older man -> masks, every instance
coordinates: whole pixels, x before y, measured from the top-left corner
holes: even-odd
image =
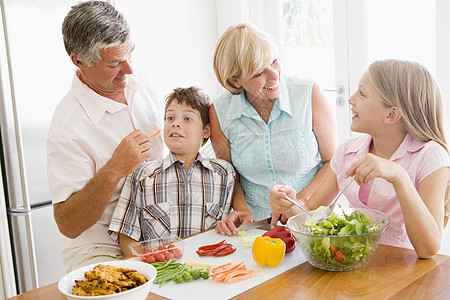
[[[109,4],[101,1],[90,1],[73,6],[65,18],[62,27],[65,48],[76,68],[71,88],[56,108],[50,128],[47,143],[48,175],[53,202],[55,220],[60,231],[64,236],[62,258],[69,271],[84,265],[124,257],[119,246],[108,235],[108,227],[125,178],[146,160],[159,159],[163,157],[163,144],[161,135],[150,136],[161,128],[160,119],[162,107],[148,81],[133,74],[130,64],[130,57],[134,48],[128,25],[122,14]]]

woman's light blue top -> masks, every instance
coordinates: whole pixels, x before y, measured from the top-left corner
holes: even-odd
[[[307,80],[285,77],[280,80],[280,96],[276,99],[267,125],[262,119],[258,113],[245,98],[244,92],[237,96],[226,92],[216,99],[213,104],[216,111],[221,129],[230,143],[232,163],[240,175],[240,182],[244,191],[247,203],[254,216],[254,221],[269,217],[271,210],[268,200],[268,192],[273,185],[279,184],[290,185],[298,192],[308,185],[322,166],[318,145],[312,126],[312,118],[311,97],[313,82]]]

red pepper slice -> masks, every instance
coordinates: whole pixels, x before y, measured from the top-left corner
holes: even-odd
[[[223,244],[218,247],[214,249],[208,250],[202,250],[196,251],[199,256],[212,256],[221,251],[225,250],[230,247],[233,247],[229,244]]]
[[[216,249],[211,249],[209,250],[197,250],[196,252],[199,256],[203,256],[208,255],[208,254],[213,252]]]
[[[221,245],[214,250],[211,255],[215,255],[219,252],[223,251],[231,247],[234,247],[230,244],[225,244]]]
[[[231,248],[223,250],[215,254],[215,256],[225,256],[235,252],[237,249],[233,247],[231,247]]]
[[[195,252],[200,256],[225,256],[230,254],[236,251],[237,249],[233,247],[233,245],[228,243],[224,240],[220,242],[215,244],[210,245],[206,245],[198,248],[199,249]]]
[[[202,246],[198,248],[199,251],[204,250],[208,250],[215,249],[221,245],[225,243],[225,240],[222,240],[221,242],[214,244]]]

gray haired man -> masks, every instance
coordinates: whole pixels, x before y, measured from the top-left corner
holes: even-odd
[[[124,258],[119,246],[108,234],[108,227],[126,176],[131,173],[144,161],[164,158],[162,136],[149,137],[161,128],[162,105],[146,78],[135,74],[130,64],[130,57],[134,47],[126,20],[112,5],[102,1],[89,1],[73,6],[65,18],[62,27],[65,49],[76,68],[71,88],[56,108],[48,134],[47,147],[48,174],[53,203],[55,220],[62,235],[63,250],[62,258],[69,271],[82,266],[107,260]]]

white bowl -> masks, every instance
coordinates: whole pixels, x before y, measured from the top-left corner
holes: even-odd
[[[69,299],[112,299],[116,300],[123,299],[131,299],[135,300],[142,299],[146,299],[150,291],[152,283],[156,276],[157,272],[155,268],[151,265],[143,262],[132,260],[118,260],[116,261],[110,261],[89,265],[75,270],[65,275],[58,283],[58,289]],[[123,268],[133,269],[146,277],[147,283],[132,289],[117,294],[94,296],[80,296],[72,294],[72,290],[75,284],[75,280],[87,280],[84,276],[84,272],[93,270],[95,266],[100,264],[107,265]]]

